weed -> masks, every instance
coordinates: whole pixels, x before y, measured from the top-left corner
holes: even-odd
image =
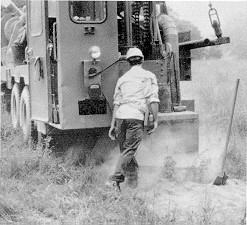
[[[7,201],[7,200],[0,196],[0,221],[1,223],[1,219],[5,221],[10,222],[15,221],[15,223],[18,219],[19,214],[20,214],[13,203],[11,201]]]
[[[33,147],[30,143],[23,143],[20,131],[16,132],[9,126],[10,120],[9,115],[3,113],[2,116],[6,117],[1,121],[7,121],[2,123],[2,145],[3,149],[0,161],[0,191],[1,195],[0,214],[0,220],[12,222],[16,221],[28,223],[28,221],[33,221],[33,218],[36,214],[36,220],[47,218],[60,223],[70,224],[76,222],[77,224],[126,223],[136,224],[136,221],[141,221],[145,224],[159,224],[161,220],[155,214],[150,212],[144,202],[130,193],[117,194],[104,187],[105,175],[100,166],[96,166],[95,160],[87,156],[83,165],[73,166],[68,166],[58,158],[54,158],[47,144]]]
[[[176,163],[171,156],[167,156],[164,160],[162,172],[163,177],[168,179],[172,180],[174,179],[175,171],[175,167]]]
[[[244,151],[240,150],[238,146],[234,146],[228,153],[226,157],[227,157],[226,164],[226,173],[229,174],[230,177],[234,177],[237,179],[242,179],[246,180],[246,154],[244,154]]]
[[[202,160],[199,166],[200,167],[191,166],[193,167],[188,168],[187,176],[189,179],[190,180],[201,183],[201,181],[202,183],[205,176],[205,174],[207,170],[209,163],[207,160]]]

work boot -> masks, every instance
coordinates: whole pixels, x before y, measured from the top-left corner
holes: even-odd
[[[120,187],[120,183],[124,182],[125,178],[122,174],[118,173],[113,174],[115,175],[110,176],[109,181],[107,181],[106,186],[110,188],[116,188],[120,191],[121,190]]]
[[[106,184],[107,188],[111,189],[115,189],[119,191],[122,190],[120,188],[120,184],[118,182],[109,180],[109,181],[106,182]]]

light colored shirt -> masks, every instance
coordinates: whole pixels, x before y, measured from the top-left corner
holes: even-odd
[[[121,77],[119,78],[115,89],[114,100],[114,104],[119,105],[119,107],[116,113],[116,118],[123,119],[135,119],[144,120],[144,114],[148,109],[148,105],[152,102],[159,102],[158,93],[158,88],[156,76],[151,72],[143,69],[140,65],[134,66]]]

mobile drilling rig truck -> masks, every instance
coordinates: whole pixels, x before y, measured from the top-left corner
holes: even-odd
[[[2,89],[7,92],[11,92],[11,113],[12,123],[14,128],[22,127],[25,140],[37,133],[56,137],[68,135],[74,136],[80,133],[80,138],[84,140],[82,148],[90,150],[105,137],[106,142],[110,143],[110,139],[106,138],[112,115],[114,89],[117,81],[129,68],[125,56],[128,49],[134,46],[140,48],[143,52],[145,60],[143,66],[156,75],[158,81],[160,102],[159,109],[159,127],[155,133],[144,138],[144,142],[152,141],[161,152],[166,152],[168,148],[172,154],[183,152],[190,154],[198,152],[198,139],[199,119],[198,115],[194,110],[194,100],[182,101],[180,93],[180,81],[191,81],[191,49],[228,43],[230,38],[222,36],[217,11],[211,7],[210,18],[217,16],[211,23],[215,30],[217,38],[213,41],[209,39],[190,41],[190,32],[178,32],[173,20],[168,14],[165,2],[161,1],[60,1],[51,0],[28,0],[23,8],[19,9],[11,1],[6,6],[9,12],[2,16],[1,23],[1,46],[2,50],[1,63],[1,71]],[[176,146],[167,146],[166,139],[172,139]],[[172,136],[168,136],[168,131],[172,132]]]

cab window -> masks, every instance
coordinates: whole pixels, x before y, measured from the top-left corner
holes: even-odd
[[[106,2],[104,1],[71,1],[69,2],[70,6],[70,16],[72,20],[73,21],[77,23],[99,23],[103,22],[106,18]]]

